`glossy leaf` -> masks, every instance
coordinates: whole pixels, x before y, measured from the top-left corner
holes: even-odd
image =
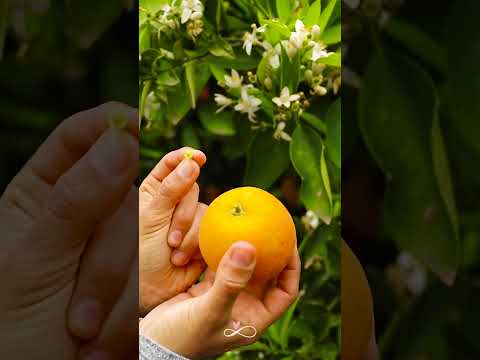
[[[291,9],[292,11],[291,4],[291,0],[276,0],[276,4],[277,12],[279,17],[282,21],[286,21],[291,15]]]
[[[318,20],[318,24],[320,28],[320,34],[322,34],[326,29],[336,5],[337,1],[338,0],[330,0],[328,4],[323,11],[322,11]]]
[[[327,141],[327,148],[330,158],[335,165],[340,168],[341,166],[341,99],[339,98],[331,105],[327,114],[326,122],[327,134],[326,143]]]
[[[373,156],[383,170],[388,181],[385,196],[384,223],[389,234],[401,248],[412,253],[431,268],[447,284],[453,283],[458,268],[460,252],[453,219],[444,199],[448,198],[447,203],[453,203],[451,190],[447,188],[448,181],[437,176],[445,177],[448,171],[444,165],[447,161],[445,154],[439,151],[439,139],[432,139],[432,128],[438,136],[439,129],[435,129],[437,103],[436,92],[432,81],[425,71],[407,58],[395,53],[390,55],[378,54],[369,62],[359,102],[359,121],[363,136]],[[434,169],[441,164],[442,170]]]
[[[319,23],[321,11],[321,0],[316,0],[309,8],[306,16],[304,20],[304,24],[307,26],[312,26]]]
[[[287,142],[274,139],[271,131],[265,131],[256,133],[247,153],[247,166],[244,184],[265,189],[269,189],[273,184],[284,172],[288,167],[290,163],[289,156],[289,147]]]
[[[327,186],[322,178],[321,159],[323,148],[323,143],[319,134],[300,124],[294,131],[290,145],[290,158],[297,172],[302,179],[302,183],[300,191],[300,196],[302,201],[308,209],[314,211],[318,217],[328,224],[330,223],[332,211],[331,200],[327,190]]]
[[[447,63],[446,54],[443,48],[438,44],[427,34],[417,27],[397,19],[391,19],[385,28],[385,31],[396,40],[398,41],[427,64],[432,66],[439,72],[444,73],[447,68]]]
[[[198,112],[198,116],[203,126],[211,133],[215,135],[227,136],[231,136],[235,134],[235,129],[233,119],[234,113],[230,111],[223,111],[217,114],[216,112],[218,108],[215,103],[211,102],[207,103],[204,103],[199,107]]]
[[[322,41],[327,45],[340,43],[341,41],[341,26],[342,25],[338,24],[337,25],[331,26],[326,29],[323,33],[321,37]]]

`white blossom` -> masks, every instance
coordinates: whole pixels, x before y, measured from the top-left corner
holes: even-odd
[[[311,34],[315,37],[319,37],[320,35],[320,27],[316,24],[312,26],[311,30]]]
[[[249,121],[255,122],[255,113],[260,109],[259,106],[262,102],[261,100],[253,96],[248,94],[249,86],[243,86],[241,92],[241,98],[238,104],[233,108],[237,111],[248,114]]]
[[[190,20],[196,20],[200,19],[203,15],[203,5],[201,1],[199,0],[183,0],[181,4],[181,23],[183,24]]]
[[[286,124],[285,122],[279,122],[275,131],[273,137],[278,140],[282,139],[286,141],[291,141],[292,139],[290,135],[284,131]]]
[[[280,96],[278,97],[273,98],[272,100],[276,105],[280,107],[283,106],[287,108],[290,108],[292,102],[296,101],[300,99],[300,95],[298,94],[294,94],[290,95],[290,92],[288,87],[284,87],[281,92]]]
[[[291,41],[287,40],[283,40],[282,42],[281,40],[281,44],[287,53],[287,55],[290,57],[288,58],[292,58],[297,54],[298,50],[297,48]]]
[[[300,20],[297,20],[295,26],[295,32],[292,32],[289,41],[293,46],[298,49],[302,48],[305,41],[310,33],[305,27],[304,23]]]
[[[317,216],[313,211],[309,210],[308,210],[304,216],[302,218],[302,222],[305,226],[308,229],[315,230],[320,224],[319,218]]]
[[[252,24],[252,29],[253,29],[251,33],[248,32],[244,34],[244,42],[243,47],[248,55],[251,55],[251,53],[253,45],[257,43],[258,41],[257,37],[257,33],[261,33],[265,32],[266,28],[264,26],[257,28],[255,24]]]
[[[262,44],[262,45],[266,51],[264,56],[267,56],[268,58],[269,63],[272,68],[276,70],[280,67],[280,63],[281,45],[277,44],[274,48],[269,42],[265,41]]]
[[[238,88],[242,87],[243,77],[244,76],[240,76],[236,70],[232,69],[231,72],[231,76],[225,75],[224,77],[225,81],[225,85],[231,89]]]
[[[328,52],[326,51],[326,47],[324,44],[315,42],[312,42],[313,47],[312,56],[312,61],[316,62],[318,60],[322,58],[328,57],[333,54],[332,52]]]
[[[234,101],[231,99],[221,94],[216,93],[214,96],[215,102],[221,107],[215,112],[218,113],[222,111],[227,107],[233,104]]]

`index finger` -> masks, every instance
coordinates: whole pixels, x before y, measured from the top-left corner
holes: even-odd
[[[137,110],[121,103],[110,102],[92,109],[78,113],[72,116],[59,125],[28,162],[25,168],[30,168],[36,175],[50,185],[54,185],[60,176],[61,176],[75,164],[96,142],[109,126],[109,121],[114,117],[122,116],[126,119],[125,129],[134,136],[138,138],[138,114]]]
[[[153,169],[148,176],[152,176],[156,180],[160,182],[164,180],[182,161],[185,157],[185,154],[190,153],[194,161],[201,167],[206,163],[206,155],[202,151],[198,150],[188,147],[184,147],[173,151],[164,156],[160,161]]]

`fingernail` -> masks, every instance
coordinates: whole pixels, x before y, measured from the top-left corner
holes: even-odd
[[[104,351],[99,350],[95,350],[90,352],[89,352],[81,359],[86,360],[110,360],[111,358],[109,354]]]
[[[70,320],[70,325],[75,334],[80,337],[85,338],[92,338],[97,334],[101,324],[101,306],[96,300],[90,299],[85,300],[81,300],[74,308]]]
[[[182,232],[178,230],[174,230],[170,235],[170,245],[174,247],[178,247],[181,243],[182,239]]]
[[[175,250],[173,253],[173,263],[178,266],[182,266],[185,265],[188,260],[188,257],[186,253],[182,251],[178,250]]]
[[[253,263],[254,259],[254,255],[251,250],[245,248],[237,245],[233,250],[231,257],[232,261],[237,265],[241,267],[247,267]]]
[[[185,178],[188,178],[192,176],[195,169],[194,164],[194,162],[189,159],[184,159],[180,164],[178,170],[180,175]]]
[[[108,175],[123,173],[128,168],[136,154],[137,150],[132,143],[136,140],[131,135],[114,129],[112,130],[107,130],[98,141],[94,148],[95,150],[90,153],[92,157],[92,163],[98,171],[103,172]]]

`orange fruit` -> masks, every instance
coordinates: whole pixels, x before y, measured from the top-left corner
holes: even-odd
[[[362,266],[346,243],[342,240],[341,253],[341,268],[342,272],[341,285],[342,342],[342,359],[347,360],[362,360],[367,359],[373,343],[374,329],[373,303],[369,285]]]
[[[246,241],[252,244],[256,249],[256,268],[251,281],[266,282],[276,277],[286,266],[291,258],[296,241],[296,234],[294,222],[288,211],[278,199],[266,191],[252,187],[242,187],[225,192],[215,199],[208,208],[201,222],[199,236],[199,244],[201,253],[207,264],[212,270],[216,270],[223,256],[233,243],[240,241]]]

